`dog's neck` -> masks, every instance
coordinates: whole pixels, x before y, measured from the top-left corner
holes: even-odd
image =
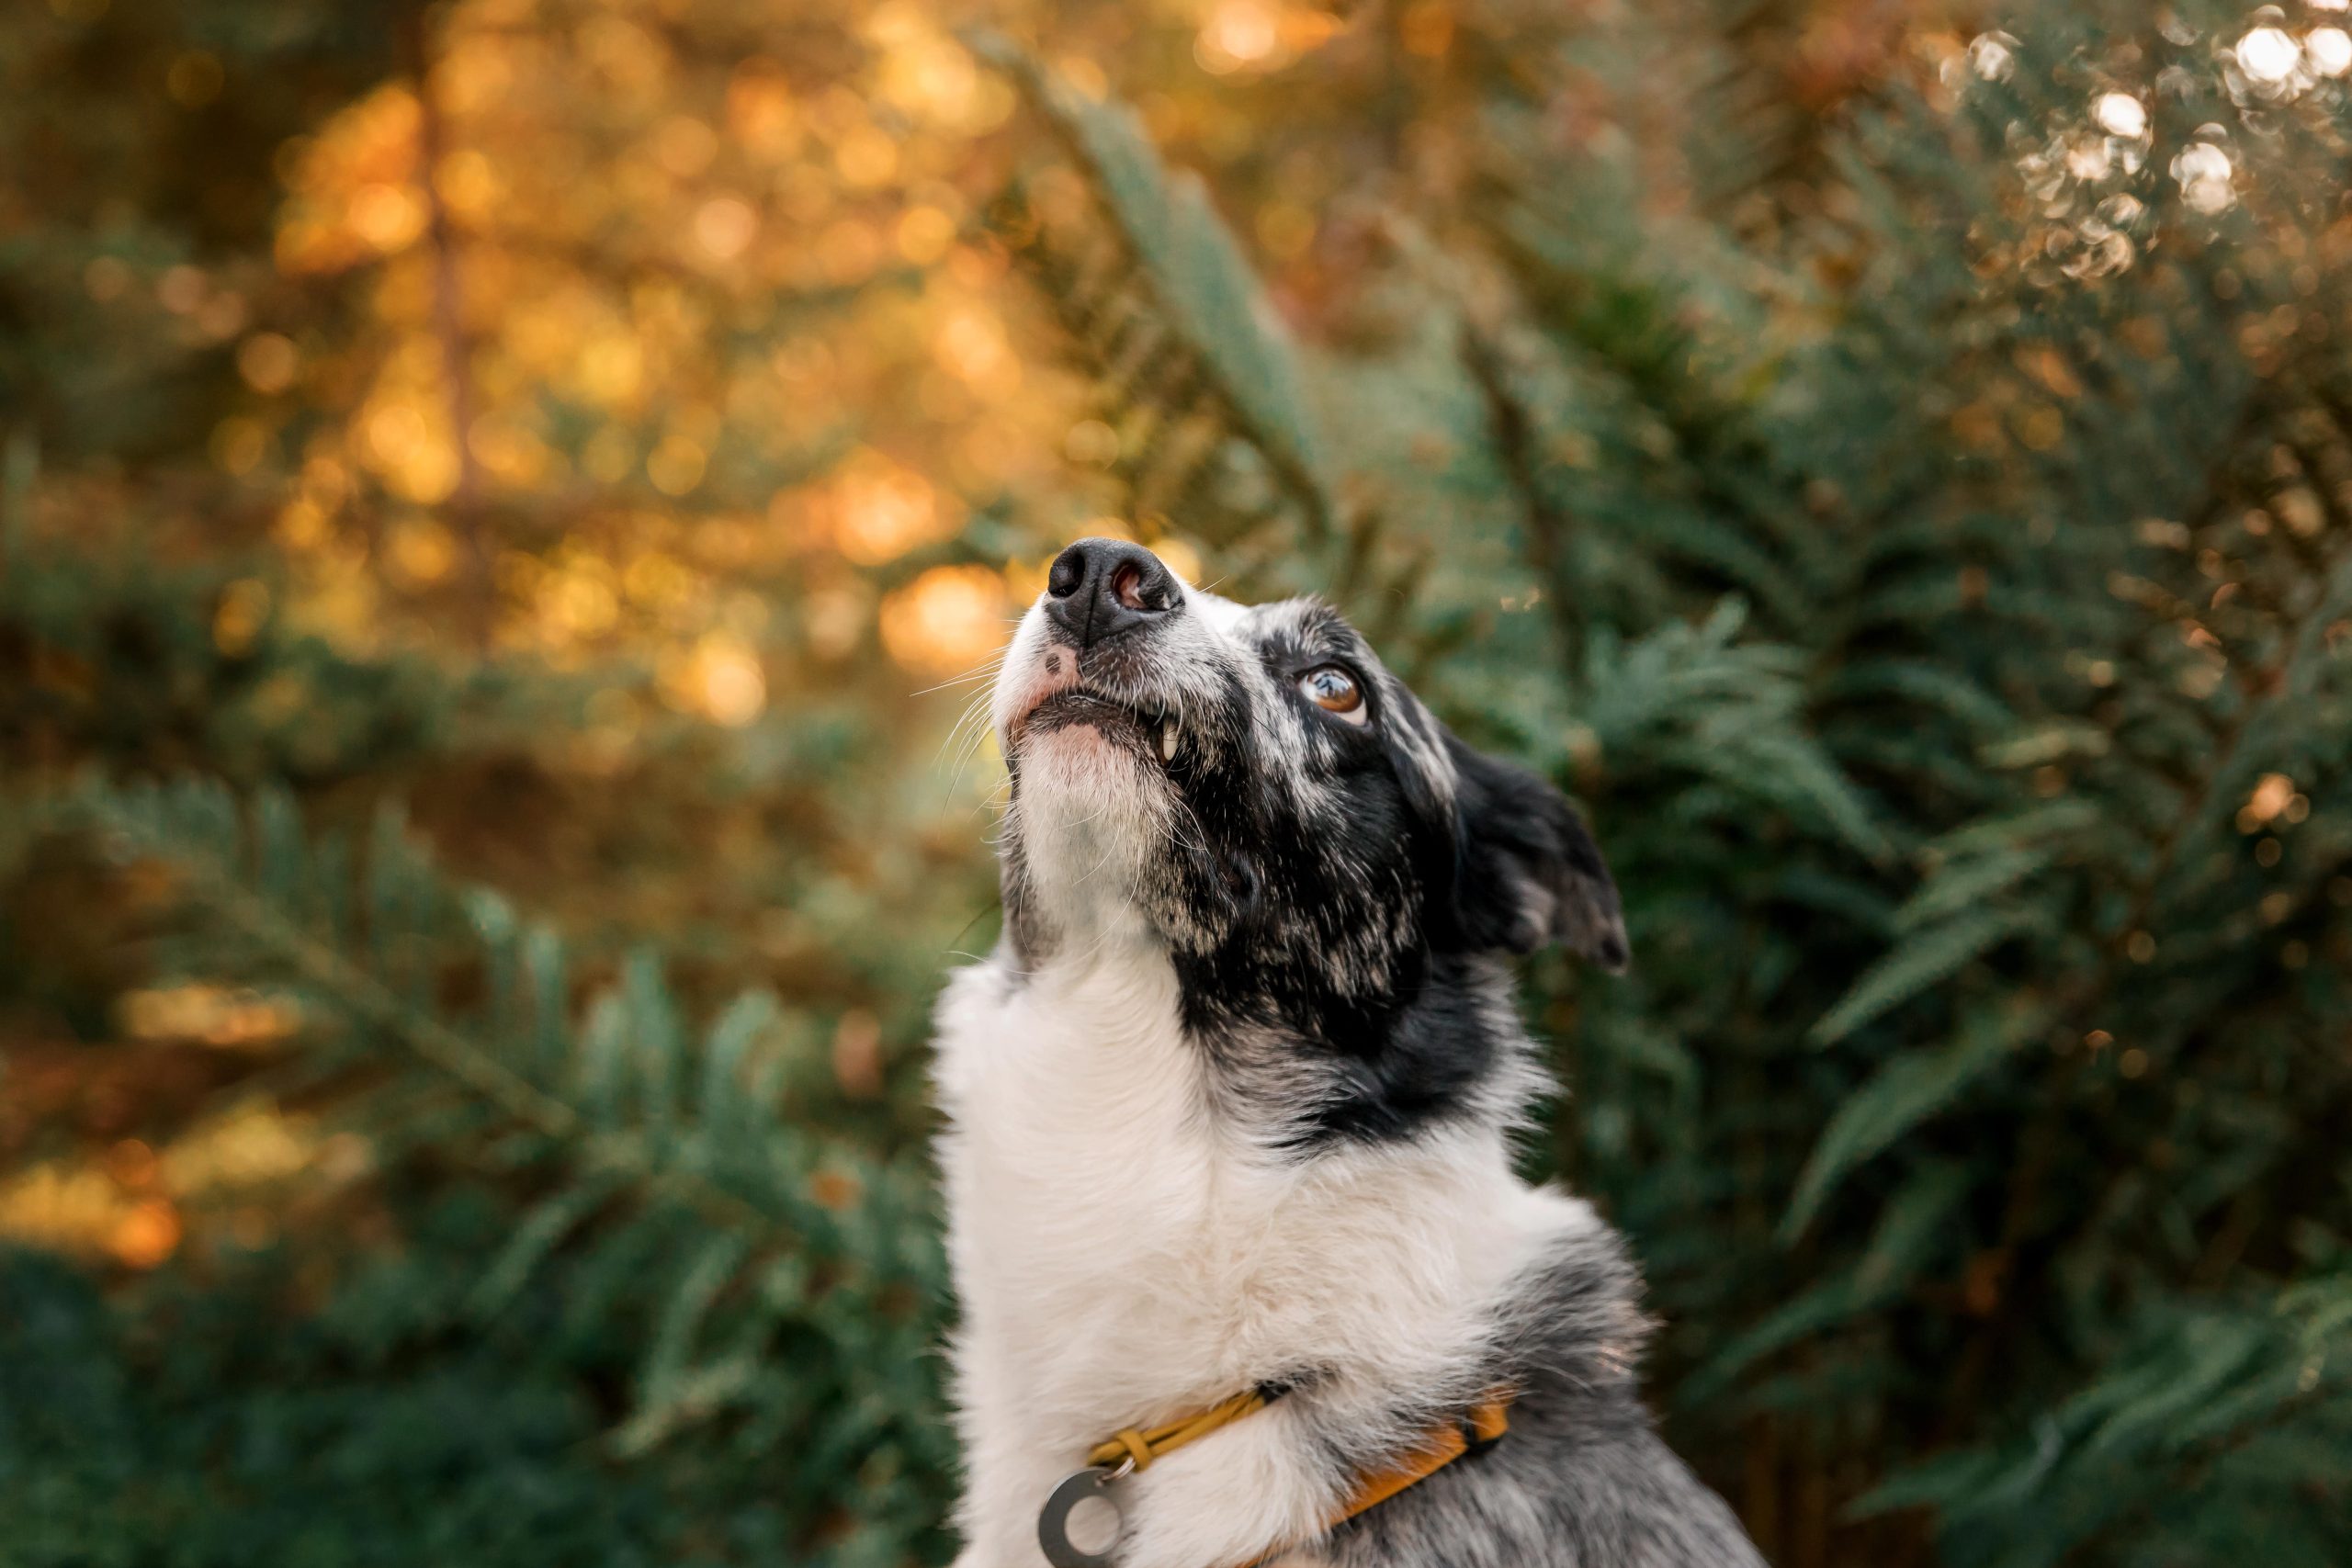
[[[1127,1325],[1103,1341],[1131,1348],[1137,1324],[1168,1314],[1165,1399],[1199,1401],[1311,1367],[1328,1333],[1338,1354],[1363,1326],[1327,1326],[1304,1304],[1356,1288],[1389,1292],[1416,1278],[1449,1298],[1504,1267],[1534,1211],[1510,1172],[1506,1123],[1500,1117],[1430,1126],[1412,1138],[1342,1140],[1303,1148],[1286,1134],[1298,1119],[1276,1077],[1289,1050],[1280,1040],[1202,1042],[1179,1019],[1179,986],[1166,955],[1143,943],[1117,943],[1020,974],[1001,958],[960,973],[942,1002],[936,1074],[956,1160],[973,1184],[950,1195],[974,1244],[965,1258],[981,1278],[967,1310],[975,1328],[1039,1325],[1040,1346],[1061,1357],[1088,1355],[1073,1325],[1102,1315]],[[989,1293],[997,1288],[1031,1304],[1000,1318]],[[1086,1423],[1143,1414],[1084,1409]],[[1137,1373],[1114,1354],[1115,1380]],[[1550,1197],[1536,1206],[1556,1219]]]

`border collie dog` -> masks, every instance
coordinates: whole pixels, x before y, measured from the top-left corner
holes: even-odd
[[[1531,773],[1473,751],[1437,721],[1335,612],[1312,599],[1247,607],[1190,587],[1138,545],[1091,538],[1063,551],[1005,655],[992,714],[1012,784],[1001,844],[1005,934],[991,958],[957,972],[938,1006],[935,1083],[948,1122],[940,1147],[962,1321],[952,1351],[967,1472],[959,1568],[1039,1568],[1041,1506],[1111,1435],[1186,1417],[1255,1389],[1265,1404],[1109,1484],[1122,1524],[1102,1557],[1123,1568],[1239,1568],[1262,1562],[1360,1568],[1755,1568],[1761,1562],[1727,1508],[1663,1446],[1637,1398],[1638,1280],[1619,1237],[1584,1202],[1514,1177],[1509,1142],[1531,1100],[1549,1087],[1515,1010],[1510,961],[1555,941],[1611,971],[1628,957],[1615,886],[1566,801]],[[1502,1391],[1509,1432],[1340,1524],[1348,1498]]]

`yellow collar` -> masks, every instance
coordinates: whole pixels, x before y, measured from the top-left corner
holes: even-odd
[[[1066,1479],[1050,1496],[1039,1517],[1039,1543],[1055,1568],[1109,1568],[1114,1552],[1084,1553],[1069,1541],[1066,1528],[1070,1512],[1086,1497],[1109,1498],[1108,1484],[1127,1473],[1147,1470],[1156,1460],[1263,1408],[1269,1401],[1266,1393],[1253,1389],[1190,1416],[1145,1429],[1125,1428],[1091,1450],[1087,1468]],[[1456,1420],[1433,1426],[1416,1446],[1387,1467],[1361,1477],[1345,1502],[1324,1521],[1326,1531],[1421,1482],[1461,1457],[1497,1442],[1508,1430],[1508,1409],[1516,1395],[1504,1390]]]

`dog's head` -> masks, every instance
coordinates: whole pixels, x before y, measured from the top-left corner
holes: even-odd
[[[1559,793],[1528,772],[1474,751],[1437,721],[1337,612],[1312,599],[1245,607],[1189,586],[1139,545],[1089,538],[1062,551],[1006,655],[993,712],[1013,788],[1001,846],[1010,932],[1025,968],[1125,933],[1164,942],[1184,983],[1188,1025],[1268,1025],[1340,1047],[1384,1028],[1447,962],[1531,952],[1555,941],[1614,971],[1628,955],[1615,887],[1585,828]]]

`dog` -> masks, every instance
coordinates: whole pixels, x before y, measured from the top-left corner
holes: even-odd
[[[1311,598],[1248,607],[1188,585],[1140,545],[1093,537],[1063,550],[1006,650],[990,700],[1012,787],[999,843],[1005,928],[992,956],[956,972],[937,1005],[934,1088],[945,1118],[938,1146],[960,1321],[949,1346],[966,1468],[960,1568],[1070,1565],[1228,1568],[1272,1562],[1350,1568],[1761,1568],[1734,1515],[1663,1444],[1639,1401],[1634,1370],[1646,1328],[1626,1247],[1585,1202],[1515,1177],[1510,1143],[1548,1081],[1516,1012],[1511,961],[1555,942],[1611,972],[1629,956],[1616,887],[1585,827],[1562,795],[1532,773],[1469,749],[1431,715],[1333,609]],[[1115,1540],[1089,1546],[1045,1507],[1071,1486],[1116,1508]],[[1239,1396],[1246,1413],[1164,1454],[1134,1440]],[[1384,1480],[1406,1484],[1350,1517],[1351,1501]],[[1480,1410],[1498,1415],[1498,1438],[1462,1428]]]

